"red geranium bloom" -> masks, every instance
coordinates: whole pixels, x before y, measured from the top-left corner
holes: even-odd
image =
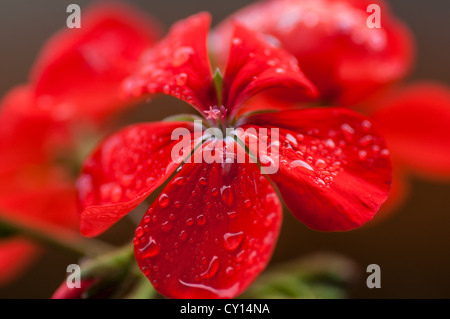
[[[200,14],[177,23],[171,30],[168,36],[143,55],[138,71],[124,83],[124,90],[133,96],[158,93],[170,94],[191,104],[206,118],[203,122],[205,126],[233,127],[239,129],[279,128],[279,136],[240,134],[222,139],[194,135],[194,124],[190,122],[162,122],[133,125],[104,140],[85,162],[78,184],[81,213],[81,232],[89,237],[100,234],[133,209],[160,186],[164,187],[141,221],[134,239],[136,258],[141,269],[158,291],[167,296],[181,298],[231,298],[242,292],[267,265],[276,241],[282,218],[282,208],[275,187],[294,215],[308,226],[320,230],[346,230],[358,227],[370,220],[387,197],[390,181],[390,160],[384,143],[366,118],[350,110],[335,108],[309,109],[234,117],[247,99],[264,90],[275,88],[289,89],[300,98],[314,95],[315,90],[299,69],[295,59],[284,51],[269,44],[259,34],[235,23],[222,85],[212,73],[206,45],[210,19],[208,14]],[[271,175],[263,175],[256,163],[235,161],[191,163],[185,152],[172,158],[171,153],[178,142],[170,137],[173,131],[180,128],[187,132],[182,138],[188,138],[195,150],[193,155],[218,152],[233,159],[249,151],[257,155],[261,163],[271,162],[265,152],[255,152],[254,142],[259,139],[278,149],[279,170]]]
[[[412,36],[406,27],[391,15],[389,8],[384,1],[346,0],[270,0],[256,3],[238,11],[216,28],[213,39],[215,52],[220,62],[224,59],[226,51],[222,50],[224,44],[231,36],[233,20],[241,21],[250,27],[276,37],[283,47],[298,58],[305,73],[319,89],[324,100],[331,100],[351,106],[370,116],[379,132],[386,138],[394,165],[392,189],[389,198],[378,217],[385,216],[401,203],[408,191],[407,176],[412,173],[441,180],[449,178],[450,154],[446,151],[449,149],[450,131],[445,128],[449,125],[450,108],[449,89],[437,83],[414,84],[401,89],[386,86],[400,79],[410,70],[413,54]],[[250,102],[242,112],[253,110],[293,108],[298,105],[265,96]],[[378,4],[381,8],[381,29],[368,29],[366,22],[370,14],[366,12],[369,4]]]
[[[0,217],[17,220],[23,223],[28,223],[47,232],[56,232],[60,236],[59,227],[75,232],[79,224],[75,203],[74,179],[70,170],[59,162],[60,157],[69,151],[73,159],[76,155],[76,138],[83,133],[84,124],[89,123],[90,134],[93,124],[97,132],[106,118],[126,106],[119,95],[120,82],[136,67],[138,56],[155,42],[158,28],[150,21],[144,21],[137,12],[124,6],[96,6],[83,15],[84,28],[71,30],[65,29],[50,39],[39,56],[32,71],[29,84],[12,89],[2,100],[0,108]],[[0,283],[7,283],[19,275],[38,252],[36,244],[21,238],[14,237],[2,240],[0,244]]]
[[[324,101],[332,101],[333,103],[349,105],[358,103],[378,89],[404,77],[410,69],[413,59],[412,40],[409,30],[391,14],[386,2],[379,0],[268,0],[258,2],[240,10],[232,15],[216,28],[213,36],[214,52],[219,61],[224,61],[226,57],[225,43],[232,33],[232,21],[238,20],[250,28],[275,37],[283,47],[297,58],[307,77],[317,86]],[[367,11],[368,4],[378,4],[381,8],[381,28],[368,28],[367,20],[370,15]]]

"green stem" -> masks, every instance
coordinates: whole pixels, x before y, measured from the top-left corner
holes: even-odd
[[[61,249],[83,256],[88,255],[93,256],[98,255],[106,251],[111,251],[113,247],[104,242],[98,240],[85,238],[71,231],[64,230],[57,227],[51,226],[51,231],[44,231],[43,229],[49,228],[47,225],[42,227],[35,227],[35,223],[13,220],[0,213],[0,227],[12,232],[12,233],[23,236],[43,244]]]

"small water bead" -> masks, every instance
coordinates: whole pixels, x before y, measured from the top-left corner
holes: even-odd
[[[358,153],[358,156],[360,160],[364,160],[366,159],[368,154],[367,153],[366,151],[362,150],[361,149]]]
[[[160,249],[160,247],[152,237],[150,236],[148,241],[146,245],[143,247],[138,249],[138,252],[141,254],[142,258],[154,257],[155,256],[159,253]]]
[[[161,194],[158,200],[159,204],[159,205],[161,208],[165,208],[169,205],[170,201],[169,196],[167,194],[163,193],[164,194]]]
[[[214,277],[218,270],[220,266],[220,262],[218,257],[214,255],[210,262],[207,270],[204,272],[200,274],[200,277],[204,279],[208,279]]]
[[[222,199],[225,203],[227,205],[230,207],[232,206],[234,202],[234,198],[233,193],[230,186],[222,186],[220,190],[222,198]]]
[[[188,226],[192,226],[194,222],[195,221],[191,218],[190,218],[186,220],[186,225]]]
[[[176,84],[180,86],[184,86],[187,83],[188,77],[186,73],[181,73],[176,76]]]
[[[188,235],[186,231],[184,230],[182,230],[179,235],[179,239],[182,241],[185,241],[186,240]]]
[[[322,159],[318,159],[315,164],[316,167],[321,168],[325,168],[327,167],[327,163]]]
[[[233,251],[237,249],[242,242],[245,236],[244,232],[240,231],[242,232],[232,233],[225,233],[223,237],[224,239],[224,248],[230,251]]]
[[[233,276],[235,272],[234,268],[230,266],[226,268],[225,273],[229,276]]]
[[[250,208],[251,204],[251,200],[250,199],[246,199],[245,201],[244,199],[244,205],[246,208]]]
[[[189,47],[179,47],[174,53],[173,57],[172,64],[174,67],[178,67],[184,65],[189,60],[191,56],[194,52],[193,48]]]
[[[137,238],[141,238],[144,234],[144,231],[142,227],[140,226],[138,226],[135,231],[135,233]]]
[[[233,38],[232,40],[232,44],[235,45],[240,45],[242,42],[243,41],[239,38]]]
[[[281,74],[286,73],[286,70],[282,68],[278,68],[274,71],[277,73]]]
[[[111,201],[115,203],[119,202],[121,200],[122,194],[122,188],[118,185],[116,185],[112,188],[111,193]]]
[[[237,212],[235,211],[231,211],[227,213],[228,217],[231,219],[233,219],[237,217]]]
[[[341,125],[341,130],[344,137],[347,141],[351,141],[353,140],[353,136],[355,132],[354,129],[348,124],[346,123]]]
[[[289,164],[293,167],[299,167],[304,168],[310,171],[314,171],[312,167],[307,163],[301,160],[296,160],[294,161],[293,161]],[[312,163],[312,160],[311,161]]]
[[[169,232],[173,227],[173,226],[169,221],[165,221],[165,222],[161,224],[161,229],[165,232]]]
[[[242,262],[245,256],[246,252],[244,249],[240,251],[234,256],[234,260],[237,262]]]
[[[201,226],[205,224],[206,222],[205,216],[203,214],[199,214],[201,215],[198,215],[196,219],[197,219],[197,224]]]
[[[199,180],[199,183],[204,186],[208,184],[208,182],[206,178],[205,177],[201,177]]]

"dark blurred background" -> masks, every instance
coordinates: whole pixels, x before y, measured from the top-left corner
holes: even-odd
[[[376,263],[381,266],[381,289],[367,289],[364,278],[351,293],[351,297],[362,298],[450,298],[450,184],[427,182],[413,178],[409,199],[390,219],[368,225],[358,230],[344,233],[321,233],[310,230],[287,213],[272,264],[285,261],[317,251],[336,252],[355,260],[363,274],[368,264]],[[78,3],[82,9],[94,1],[36,0],[1,0],[0,6],[0,96],[15,85],[26,82],[29,71],[42,44],[57,30],[65,26],[67,16],[66,9],[70,3]],[[446,0],[425,1],[421,0],[390,0],[391,5],[395,14],[409,25],[415,37],[418,49],[416,66],[408,80],[431,79],[450,85],[450,29],[448,17],[450,13],[450,2]],[[33,270],[18,281],[6,287],[0,287],[0,298],[48,298],[64,278],[67,265],[78,261],[76,257],[55,249],[45,253]],[[202,10],[212,12],[214,25],[228,15],[252,1],[248,0],[229,0],[225,1],[195,0],[129,1],[155,17],[167,27],[177,20]],[[156,99],[154,106],[140,109],[139,116],[141,121],[154,121],[175,113],[186,112],[186,106],[172,98]],[[105,234],[102,238],[118,244],[132,237],[133,227],[129,220],[125,220]],[[131,120],[136,114],[128,116]]]

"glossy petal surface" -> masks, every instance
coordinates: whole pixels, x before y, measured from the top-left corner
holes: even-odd
[[[285,49],[297,58],[301,68],[306,75],[318,88],[324,100],[347,104],[353,104],[360,101],[380,87],[405,76],[412,64],[413,52],[412,37],[406,27],[393,16],[384,1],[324,0],[273,0],[258,2],[238,11],[225,21],[215,30],[212,47],[217,58],[222,64],[226,59],[226,48],[233,31],[233,21],[237,20],[259,32],[268,34],[275,37]],[[366,12],[368,5],[373,3],[381,6],[381,28],[368,28],[367,23],[370,13]]]
[[[229,56],[224,76],[223,99],[223,103],[232,114],[249,98],[264,90],[278,88],[289,89],[290,93],[295,95],[298,100],[313,98],[317,93],[315,88],[303,74],[300,70],[296,59],[285,51],[269,43],[259,34],[236,22],[234,29]]]
[[[347,230],[359,227],[373,217],[387,197],[391,180],[391,168],[389,153],[383,140],[374,130],[370,122],[363,116],[350,110],[326,108],[328,109],[311,109],[254,115],[247,122],[257,129],[260,127],[279,128],[278,142],[275,135],[271,135],[266,142],[272,162],[279,162],[279,170],[269,176],[277,185],[285,202],[296,217],[308,226],[316,230],[329,231]],[[245,141],[255,155],[255,145],[250,138]],[[260,160],[268,161],[260,156]]]
[[[79,194],[79,202],[81,209],[81,232],[87,236],[96,236],[104,231],[133,209],[170,176],[180,163],[172,160],[171,152],[175,145],[179,143],[178,136],[172,140],[172,133],[176,128],[185,129],[190,138],[191,123],[173,122],[158,122],[156,123],[134,125],[124,129],[104,140],[89,158],[85,161],[82,173],[77,182],[77,187]],[[182,155],[174,154],[177,160],[182,160]]]
[[[266,178],[261,175],[257,166],[252,163],[204,163],[187,163],[162,192],[158,200],[152,205],[136,230],[135,245],[135,255],[141,269],[160,293],[167,296],[177,298],[232,298],[240,294],[266,266],[276,242],[282,218],[280,203],[276,194]],[[237,154],[233,150],[244,151],[236,149],[236,143],[230,142],[225,152]]]
[[[159,93],[168,94],[185,101],[197,108],[201,113],[217,103],[216,94],[213,87],[212,74],[207,51],[207,39],[211,17],[206,13],[201,13],[178,22],[172,27],[168,35],[161,41],[142,55],[138,72],[125,81],[123,87],[126,93],[137,96]]]
[[[91,10],[83,12],[81,29],[64,29],[54,36],[44,47],[36,63],[31,75],[31,82],[34,87],[38,106],[46,110],[56,118],[62,119],[77,117],[81,119],[98,120],[127,105],[120,96],[120,82],[136,68],[141,53],[156,42],[160,29],[150,20],[128,6],[116,4],[94,6]]]

